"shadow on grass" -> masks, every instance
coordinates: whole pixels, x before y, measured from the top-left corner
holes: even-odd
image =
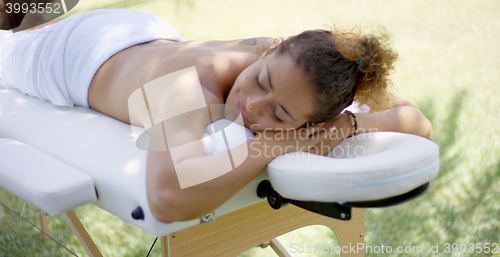
[[[496,227],[493,222],[489,225],[483,224],[490,222],[492,217],[494,222],[494,220],[500,218],[500,209],[491,208],[488,204],[488,196],[492,196],[498,188],[494,188],[500,184],[500,160],[497,160],[496,164],[492,165],[486,169],[482,174],[478,174],[478,178],[472,186],[468,187],[464,183],[461,185],[470,197],[462,203],[467,207],[465,212],[454,213],[453,218],[471,221],[475,219],[478,220],[474,216],[478,213],[483,213],[487,215],[483,217],[478,217],[480,221],[483,218],[487,218],[481,222],[470,222],[469,225],[482,223],[481,236],[487,237],[485,238],[489,240],[479,240],[476,242],[493,243],[498,243],[500,238],[500,228],[497,222]],[[455,242],[460,239],[457,235],[459,233],[449,233],[456,236],[450,238],[450,241]],[[497,192],[497,197],[492,197],[492,199],[497,199],[499,191]],[[453,227],[454,230],[461,229],[460,228]],[[484,211],[480,210],[486,206],[487,206]],[[478,194],[473,191],[478,191]],[[450,231],[453,232],[458,232],[460,231]]]
[[[438,120],[434,115],[440,111],[436,109],[434,101],[424,103],[422,107],[424,115],[429,118],[432,124],[442,123],[442,130],[435,132],[433,140],[439,147],[440,153],[440,173],[438,179],[434,181],[438,187],[445,186],[447,179],[444,178],[448,177],[461,161],[463,152],[461,151],[457,151],[451,155],[450,150],[456,145],[459,132],[459,128],[460,124],[458,124],[459,117],[463,110],[464,102],[468,94],[467,89],[461,89],[460,91],[456,92],[452,99],[447,111],[444,112],[448,114],[443,121]],[[454,178],[447,178],[450,179]]]
[[[471,160],[467,156],[467,150],[474,145],[464,146],[460,143],[474,140],[465,140],[469,135],[461,133],[459,119],[463,112],[465,101],[469,95],[466,88],[455,92],[448,107],[444,110],[437,109],[434,99],[431,98],[417,105],[434,126],[434,142],[439,146],[441,163],[439,176],[430,182],[430,186],[426,194],[410,202],[397,206],[388,208],[367,210],[366,226],[367,230],[367,243],[373,245],[404,245],[423,246],[425,257],[429,244],[440,243],[440,253],[443,254],[444,243],[478,243],[487,242],[494,243],[499,241],[500,228],[494,217],[500,217],[500,209],[496,201],[500,195],[500,189],[496,186],[500,184],[500,159],[495,164],[487,166],[479,162],[475,170],[466,171],[467,178],[462,177],[460,166],[466,166]],[[467,240],[464,235],[470,236]]]

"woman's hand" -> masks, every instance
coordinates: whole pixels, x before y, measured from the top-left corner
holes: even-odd
[[[309,151],[310,153],[315,154],[322,155],[326,155],[332,151],[342,140],[350,136],[353,132],[354,128],[352,124],[351,118],[345,113],[340,113],[335,119],[331,121],[324,124],[323,128],[327,129],[331,131],[326,139],[319,142],[313,147]]]
[[[393,108],[379,112],[369,113],[360,113],[356,114],[358,122],[358,129],[361,133],[366,132],[375,132],[388,131],[412,134],[424,137],[432,140],[433,133],[432,130],[432,125],[429,121],[416,106],[405,100],[394,95],[390,95],[390,99],[393,105]]]

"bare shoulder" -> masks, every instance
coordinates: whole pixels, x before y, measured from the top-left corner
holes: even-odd
[[[253,38],[239,39],[228,41],[227,47],[232,49],[244,51],[255,54],[260,55],[267,49],[272,46],[275,40],[275,38],[267,37],[251,37]]]
[[[95,75],[89,88],[89,103],[91,107],[110,116],[125,122],[135,124],[129,120],[128,105],[128,100],[131,94],[145,84],[167,75],[194,66],[207,104],[223,103],[239,74],[256,60],[268,44],[269,38],[256,38],[254,39],[246,39],[226,41],[206,41],[172,42],[155,41],[144,45],[134,46],[123,50],[112,57],[104,63]],[[167,87],[163,87],[158,94],[153,94],[155,99],[160,95],[165,96],[165,99],[173,97],[178,100],[179,92],[163,92]]]
[[[189,67],[195,67],[201,84],[203,88],[214,96],[220,101],[224,102],[225,97],[231,88],[239,74],[246,68],[258,59],[259,55],[256,46],[240,45],[241,40],[234,40],[230,41],[197,41],[189,42],[177,48],[177,52],[162,60],[163,64],[157,65],[155,73],[152,69],[150,73],[153,77],[157,77],[161,74]]]
[[[250,38],[238,40],[235,41],[239,41],[238,44],[243,45],[250,45],[261,46],[267,48],[271,46],[274,42],[276,39],[277,38],[267,37],[252,37],[254,38]]]

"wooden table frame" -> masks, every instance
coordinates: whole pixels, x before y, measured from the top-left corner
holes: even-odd
[[[353,208],[351,221],[343,221],[331,218],[305,210],[290,204],[278,210],[274,210],[268,205],[267,200],[259,203],[216,218],[214,222],[207,224],[199,224],[165,236],[161,237],[161,249],[162,257],[193,256],[223,256],[234,257],[253,247],[260,245],[264,247],[270,245],[280,257],[291,256],[275,238],[279,236],[299,228],[311,225],[323,225],[331,229],[335,234],[343,251],[342,256],[353,257],[364,256],[364,252],[352,252],[352,247],[359,243],[364,244],[364,229],[365,209]],[[90,257],[102,257],[101,253],[73,211],[69,211],[62,215]],[[47,220],[42,213],[41,217],[42,227],[48,234]],[[319,246],[323,242],[318,242]]]

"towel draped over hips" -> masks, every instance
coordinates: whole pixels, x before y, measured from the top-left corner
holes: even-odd
[[[185,41],[173,26],[164,20],[152,14],[141,11],[104,9],[75,14],[61,21],[36,30],[29,30],[16,33],[0,33],[0,85],[5,88],[15,88],[28,95],[50,101],[57,106],[70,106],[79,105],[89,107],[88,100],[88,90],[93,77],[102,64],[115,54],[122,50],[134,45],[159,39],[167,39],[177,41]]]

